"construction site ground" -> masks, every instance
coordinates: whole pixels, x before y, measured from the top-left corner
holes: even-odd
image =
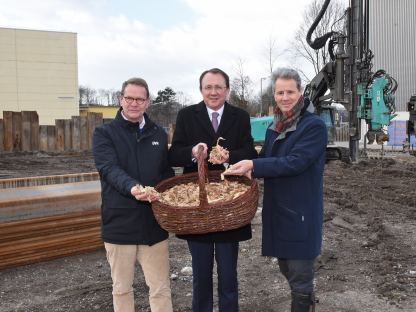
[[[324,199],[325,203],[324,232],[322,254],[316,264],[316,290],[319,301],[317,311],[327,312],[342,311],[356,312],[385,311],[416,311],[416,157],[398,153],[373,159],[363,159],[353,164],[336,161],[328,162],[325,171]],[[0,271],[0,312],[19,312],[98,311],[103,312],[112,311],[111,278],[104,250]],[[261,256],[261,201],[258,212],[252,223],[253,239],[241,243],[238,266],[240,299],[240,312],[290,311],[290,289],[279,271],[276,259]],[[91,154],[8,153],[0,155],[0,178],[10,178],[95,171]],[[170,244],[171,281],[174,311],[191,311],[192,287],[192,276],[180,270],[191,265],[191,259],[185,242],[171,235]],[[151,311],[148,307],[147,290],[142,273],[138,268],[134,282],[136,311]]]

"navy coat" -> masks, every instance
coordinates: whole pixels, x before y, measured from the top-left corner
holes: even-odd
[[[172,140],[172,145],[169,151],[169,158],[171,166],[177,166],[184,167],[184,173],[193,172],[197,171],[197,164],[192,161],[192,147],[201,142],[206,143],[210,151],[217,141],[218,137],[223,137],[226,141],[221,141],[220,145],[228,149],[230,157],[230,165],[244,159],[251,159],[257,157],[257,153],[254,147],[251,132],[250,119],[248,113],[241,109],[226,103],[224,105],[224,111],[217,132],[215,132],[210,121],[205,103],[203,101],[198,104],[186,107],[179,111],[177,118],[175,131]],[[252,226],[248,225],[234,230],[197,235],[180,235],[177,237],[192,240],[210,242],[233,242],[246,240],[252,238],[251,227]],[[208,170],[224,170],[223,165],[213,165],[208,163]]]
[[[260,158],[253,160],[253,177],[264,177],[264,198],[262,216],[263,225],[262,252],[263,256],[271,256],[286,259],[312,259],[319,255],[322,241],[323,205],[323,174],[325,162],[325,153],[327,141],[327,132],[325,124],[317,115],[305,112],[299,121],[295,131],[287,132],[284,139],[276,140],[279,133],[269,127],[266,133],[265,144],[260,154]]]
[[[140,135],[138,123],[133,123],[124,119],[119,111],[115,119],[109,123],[101,125],[95,129],[93,136],[93,152],[96,166],[100,176],[102,192],[102,204],[101,208],[102,214],[102,238],[105,242],[117,244],[152,245],[168,238],[168,233],[160,227],[155,218],[150,203],[136,200],[130,193],[132,187],[138,184],[145,186],[154,186],[162,180],[174,175],[172,168],[168,166],[167,156],[168,148],[166,131],[151,121],[146,114],[144,116],[146,123]]]

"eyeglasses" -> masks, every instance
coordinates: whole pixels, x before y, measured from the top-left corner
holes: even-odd
[[[143,105],[147,100],[148,99],[139,98],[127,97],[123,96],[123,97],[127,104],[133,104],[134,100],[138,105]]]
[[[206,85],[208,86],[204,86],[203,89],[204,91],[209,92],[215,91],[216,92],[222,92],[227,89],[225,86],[216,85],[212,86],[213,85]]]

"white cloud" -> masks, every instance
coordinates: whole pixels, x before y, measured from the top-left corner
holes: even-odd
[[[213,0],[183,0],[196,14],[189,22],[183,21],[167,29],[158,29],[153,25],[145,24],[140,18],[140,12],[128,12],[128,5],[125,10],[104,11],[100,9],[112,3],[104,0],[74,1],[48,0],[35,2],[31,1],[0,1],[0,27],[22,28],[77,32],[78,39],[79,83],[96,88],[120,88],[122,81],[132,76],[141,76],[148,80],[152,93],[156,94],[157,90],[170,86],[176,91],[181,91],[192,96],[194,101],[199,101],[198,80],[200,74],[203,70],[213,67],[219,67],[225,70],[231,77],[235,75],[234,69],[239,58],[243,59],[246,72],[258,85],[261,78],[267,75],[267,51],[269,39],[275,40],[278,46],[278,51],[283,51],[302,19],[303,7],[312,0],[288,1],[256,0],[231,0],[227,1]],[[168,13],[161,8],[156,17],[163,19]],[[287,64],[287,60],[282,57],[275,64],[282,65]],[[134,20],[128,16],[137,16]]]

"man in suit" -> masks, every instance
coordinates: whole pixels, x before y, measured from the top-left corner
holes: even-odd
[[[213,68],[202,73],[200,77],[200,89],[203,99],[200,103],[184,108],[178,113],[175,130],[169,154],[170,165],[184,167],[184,173],[197,171],[196,159],[202,152],[205,159],[219,137],[225,138],[220,144],[229,151],[218,159],[214,159],[208,166],[208,170],[224,170],[224,164],[232,164],[246,158],[253,159],[258,155],[254,149],[249,116],[247,112],[231,105],[225,101],[229,93],[229,78],[227,74],[218,68]],[[197,235],[181,235],[177,237],[187,240],[192,259],[193,277],[193,294],[192,307],[194,312],[213,312],[213,286],[212,279],[214,257],[217,262],[219,310],[229,312],[238,311],[238,295],[237,264],[239,241],[247,240],[252,237],[250,224],[234,230]],[[198,148],[202,147],[202,151]]]

